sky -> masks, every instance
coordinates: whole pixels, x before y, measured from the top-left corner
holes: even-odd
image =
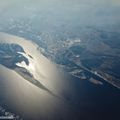
[[[0,22],[3,24],[8,24],[4,22],[6,21],[4,20],[8,20],[12,18],[17,19],[23,19],[27,20],[30,19],[33,26],[37,28],[38,27],[38,23],[43,27],[49,26],[49,27],[53,26],[60,27],[61,25],[68,26],[95,25],[101,26],[108,25],[113,25],[120,24],[120,13],[119,15],[120,7],[120,0],[8,0],[0,0]]]

